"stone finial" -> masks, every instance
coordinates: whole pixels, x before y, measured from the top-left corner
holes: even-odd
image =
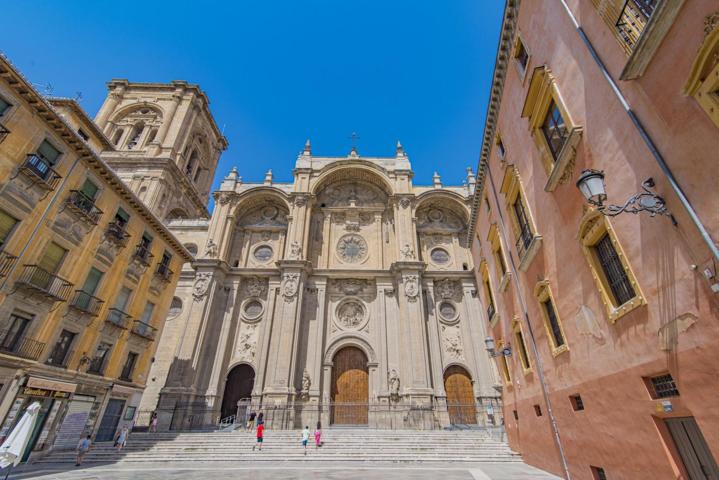
[[[476,178],[474,173],[471,167],[467,167],[466,170],[467,175],[466,180],[466,184],[470,194],[474,192],[476,185]]]
[[[271,169],[270,169],[266,172],[265,176],[264,183],[266,185],[272,185],[273,179],[273,174]]]
[[[400,141],[398,139],[396,146],[396,156],[398,157],[402,157],[406,155],[403,147]]]
[[[354,158],[358,158],[359,156],[357,151],[356,146],[352,146],[351,150],[349,154],[349,157]]]
[[[442,188],[442,185],[440,175],[435,171],[433,175],[433,184],[435,188]]]
[[[233,166],[226,179],[231,180],[236,180],[238,177],[238,170],[236,166],[234,168]]]
[[[303,154],[304,155],[311,155],[311,144],[310,139],[307,139],[304,147]]]

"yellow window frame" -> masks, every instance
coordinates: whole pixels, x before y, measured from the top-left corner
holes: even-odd
[[[508,388],[512,386],[512,381],[510,368],[509,363],[507,359],[508,357],[503,354],[501,354],[497,357],[500,364],[500,372],[503,380],[505,384]],[[502,351],[505,345],[505,341],[502,339],[500,339],[497,344],[497,351],[500,352]]]
[[[520,258],[519,270],[525,272],[540,248],[542,241],[542,236],[538,234],[533,215],[526,201],[526,198],[518,170],[512,165],[507,168],[499,191],[505,195],[506,209],[508,212],[515,242],[519,240],[521,231],[514,207],[516,202],[521,202],[526,215],[530,230],[533,236],[531,243],[524,253]]]
[[[512,329],[514,336],[516,346],[513,350],[517,354],[524,373],[525,374],[532,372],[532,366],[527,347],[524,334],[519,317],[515,316],[514,315],[512,323]]]
[[[482,278],[482,287],[487,304],[485,308],[489,306],[489,301],[491,298],[491,302],[494,308],[494,313],[491,318],[487,318],[491,327],[495,326],[499,319],[499,314],[497,306],[496,297],[492,289],[488,266],[486,260],[482,258],[480,265],[480,274]]]
[[[555,357],[564,352],[569,351],[568,340],[563,328],[558,306],[551,291],[548,280],[544,280],[537,283],[534,290],[534,294],[539,304],[540,313],[542,317],[545,330],[552,355]],[[559,329],[564,340],[564,345],[557,345],[554,337],[544,303],[551,300]]]
[[[489,241],[496,268],[495,269],[500,279],[499,290],[503,292],[507,287],[509,278],[511,275],[508,269],[507,257],[505,256],[504,251],[499,233],[499,230],[496,223],[493,223],[490,227],[487,239]],[[504,265],[504,271],[502,271],[502,265]]]
[[[707,114],[715,125],[719,128],[719,22],[716,23],[713,28],[705,38],[693,63],[688,81],[684,88],[685,93],[693,97]]]

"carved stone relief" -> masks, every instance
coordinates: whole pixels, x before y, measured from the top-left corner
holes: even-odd
[[[337,244],[336,252],[339,258],[345,263],[349,263],[354,264],[359,263],[366,259],[368,252],[368,246],[364,238],[356,234],[347,234],[340,238]]]
[[[442,325],[442,341],[444,349],[450,358],[457,360],[464,360],[464,351],[460,328],[458,325],[454,326]]]
[[[250,277],[245,280],[245,289],[248,295],[252,297],[264,297],[265,293],[267,289],[267,283],[265,279],[261,279],[257,277]]]
[[[257,324],[243,324],[238,340],[236,352],[236,356],[240,359],[249,363],[253,363],[255,359],[256,353],[257,337],[258,333]]]
[[[287,301],[292,301],[297,294],[299,285],[299,281],[300,273],[284,273],[282,281],[282,294],[286,302]]]
[[[367,313],[365,308],[360,301],[353,299],[342,301],[337,307],[336,312],[336,322],[341,329],[348,330],[358,330],[363,327],[367,319]]]
[[[205,296],[207,294],[212,276],[211,272],[199,272],[196,276],[193,288],[193,296],[196,301],[201,301]]]
[[[371,288],[370,281],[358,279],[339,279],[332,282],[331,287],[331,291],[334,293],[341,293],[347,295],[360,295],[367,292]]]
[[[417,275],[407,275],[403,277],[404,288],[405,294],[409,301],[416,301],[419,294],[419,279]]]

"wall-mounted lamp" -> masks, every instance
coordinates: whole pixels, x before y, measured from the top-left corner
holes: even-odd
[[[597,210],[606,216],[615,216],[625,212],[636,214],[643,211],[649,212],[652,217],[658,214],[670,216],[673,223],[676,224],[675,219],[667,209],[663,198],[649,189],[656,186],[652,178],[646,179],[642,184],[643,191],[632,196],[622,205],[605,205],[604,203],[607,199],[605,184],[605,176],[603,171],[589,169],[583,171],[576,183],[577,187],[589,203],[597,207]]]
[[[511,347],[508,345],[506,346],[499,351],[496,351],[494,339],[489,336],[485,338],[485,342],[486,350],[491,357],[496,357],[501,355],[508,356],[512,356]]]

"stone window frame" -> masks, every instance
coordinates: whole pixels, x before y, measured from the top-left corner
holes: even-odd
[[[565,333],[559,312],[558,305],[553,294],[548,280],[542,280],[536,284],[534,291],[534,295],[538,302],[540,313],[542,317],[544,326],[552,356],[556,357],[561,354],[570,350],[567,337]],[[564,340],[564,345],[557,346],[554,337],[544,303],[551,300],[559,329]]]
[[[266,307],[265,303],[260,298],[252,296],[243,300],[240,306],[240,313],[244,321],[249,324],[256,323],[260,322],[263,318],[265,313]],[[254,316],[247,315],[246,308],[251,303],[259,303],[261,310],[259,314]]]
[[[444,324],[451,325],[458,324],[460,315],[458,305],[453,300],[444,298],[436,302],[436,307],[437,315]],[[449,318],[442,315],[441,310],[441,306],[444,304],[450,304],[454,309],[454,315]]]
[[[523,272],[527,271],[530,265],[540,249],[542,244],[543,237],[538,233],[532,212],[526,201],[526,197],[519,172],[513,165],[509,165],[505,170],[505,174],[499,192],[505,195],[505,206],[509,216],[515,241],[520,238],[520,230],[519,222],[514,209],[515,202],[521,202],[527,218],[532,235],[532,240],[522,256],[518,254],[520,261],[518,269]]]
[[[487,239],[490,245],[495,264],[496,270],[500,280],[498,288],[499,292],[505,292],[508,285],[511,274],[508,268],[509,263],[508,262],[496,222],[491,224],[488,234]],[[502,265],[504,265],[504,271],[502,271]]]
[[[251,248],[251,257],[253,261],[260,265],[266,265],[272,262],[275,257],[276,253],[273,245],[267,242],[261,242]],[[256,253],[259,249],[264,247],[269,248],[272,254],[266,261],[262,261],[256,257]]]
[[[519,30],[518,30],[513,43],[511,57],[519,75],[521,84],[523,85],[527,77],[527,73],[530,69],[532,58],[531,51],[527,48],[527,44],[524,40],[523,36]],[[523,69],[518,58],[520,46],[523,48],[527,56],[526,64]]]
[[[692,97],[706,113],[715,125],[719,128],[719,62],[718,58],[719,54],[719,11],[705,19],[705,29],[706,35],[701,46],[694,59],[688,80],[684,88],[684,93]]]
[[[488,265],[485,259],[481,259],[479,270],[482,278],[482,288],[484,296],[486,300],[486,305],[489,306],[490,300],[494,310],[492,317],[487,319],[491,329],[498,324],[500,316],[497,306],[496,299],[491,284],[491,278],[489,275],[489,270]]]
[[[498,358],[500,374],[504,384],[507,388],[511,388],[513,386],[510,365],[506,355],[500,354]],[[503,338],[500,338],[497,343],[497,351],[501,352],[505,346],[506,343]]]
[[[600,213],[591,209],[584,217],[580,225],[578,237],[598,291],[610,322],[613,324],[623,316],[647,303],[639,284],[628,261],[625,253],[608,219]],[[620,305],[616,302],[603,269],[593,248],[596,244],[607,233],[635,293],[634,297]]]
[[[544,189],[547,193],[554,191],[559,184],[567,183],[572,177],[578,144],[582,137],[583,129],[571,116],[565,102],[560,93],[554,76],[546,64],[533,69],[525,102],[520,117],[528,119],[530,134],[536,146],[539,151],[542,165],[548,177]],[[548,114],[548,110],[552,102],[557,106],[567,129],[568,135],[560,150],[555,157],[551,150],[543,132],[542,127]]]
[[[516,344],[514,349],[519,359],[524,374],[527,375],[533,371],[532,364],[527,347],[525,339],[526,339],[519,317],[515,315],[512,320],[512,331],[514,336],[515,344]],[[523,347],[523,350],[526,356],[521,353],[520,346]],[[526,357],[526,366],[524,361]]]
[[[494,147],[496,148],[497,156],[502,164],[506,163],[508,155],[508,151],[506,142],[504,142],[502,135],[498,132],[496,132],[494,140]]]

